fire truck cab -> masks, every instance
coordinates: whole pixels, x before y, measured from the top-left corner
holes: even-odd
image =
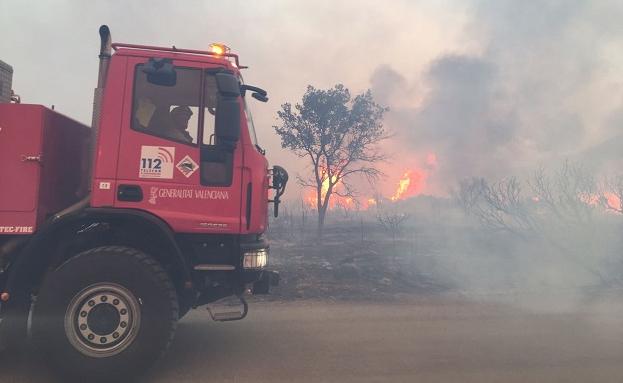
[[[10,344],[30,332],[33,341],[61,371],[73,376],[106,379],[132,376],[150,365],[169,346],[177,321],[190,309],[206,304],[214,320],[227,321],[245,318],[248,308],[244,293],[265,294],[278,282],[278,274],[267,269],[269,246],[263,234],[268,224],[268,203],[274,201],[275,215],[288,178],[282,167],[269,169],[264,150],[259,146],[249,108],[250,96],[266,103],[266,91],[243,83],[238,56],[219,43],[204,51],[111,43],[109,29],[102,25],[99,74],[91,129],[43,106],[9,103],[0,105],[0,343]],[[269,201],[270,188],[276,191]]]

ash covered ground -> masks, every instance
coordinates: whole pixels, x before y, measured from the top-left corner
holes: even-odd
[[[523,237],[514,233],[491,229],[465,219],[464,214],[450,200],[431,197],[419,197],[395,206],[391,212],[374,209],[359,212],[332,211],[322,237],[318,239],[312,211],[304,215],[287,212],[272,222],[268,233],[271,243],[270,267],[281,272],[282,281],[266,300],[312,299],[390,301],[421,294],[457,294],[473,296],[555,293],[573,290],[588,293],[604,290],[619,290],[623,285],[623,248],[619,233],[623,228],[621,217],[613,215],[597,216],[591,223],[591,233],[581,228],[578,234],[568,228],[555,238]],[[383,216],[401,219],[400,223],[392,226],[382,222]]]
[[[311,234],[307,237],[300,239],[288,238],[287,234],[271,231],[271,267],[279,271],[282,278],[280,286],[271,291],[271,299],[297,299],[302,298],[372,300],[384,300],[398,298],[401,294],[422,293],[435,293],[445,291],[451,287],[451,283],[436,277],[435,272],[436,267],[435,262],[440,250],[438,246],[429,238],[415,241],[409,238],[398,238],[394,240],[373,223],[367,222],[357,224],[350,222],[329,224],[320,242]]]

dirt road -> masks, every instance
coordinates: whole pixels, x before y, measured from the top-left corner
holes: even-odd
[[[145,381],[156,382],[479,382],[623,382],[623,300],[612,297],[586,300],[573,300],[571,304],[553,305],[542,301],[540,305],[526,305],[519,299],[516,305],[486,303],[481,299],[443,298],[420,298],[406,302],[389,304],[316,302],[275,303],[259,302],[253,304],[248,318],[242,322],[220,323],[211,322],[205,310],[196,310],[180,322],[176,340],[167,358],[145,377]],[[0,364],[0,382],[52,382],[24,359],[5,357]]]

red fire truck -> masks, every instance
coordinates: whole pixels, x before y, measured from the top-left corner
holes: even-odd
[[[268,225],[268,203],[273,202],[275,215],[288,178],[284,169],[276,166],[269,170],[264,150],[258,145],[246,95],[266,103],[266,91],[243,83],[238,56],[222,44],[214,44],[206,51],[112,43],[108,27],[102,25],[98,86],[95,91],[92,128],[88,127],[43,106],[14,103],[0,103],[0,337],[3,346],[28,339],[64,372],[84,378],[106,379],[130,376],[144,370],[165,351],[172,339],[178,319],[191,309],[206,304],[214,321],[241,320],[247,313],[246,293],[265,294],[278,282],[278,274],[267,269],[269,245],[263,235]]]

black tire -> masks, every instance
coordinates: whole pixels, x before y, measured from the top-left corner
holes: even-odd
[[[66,376],[84,381],[130,381],[150,367],[167,349],[173,338],[178,318],[178,303],[175,289],[168,275],[156,261],[140,251],[128,247],[111,246],[92,249],[75,256],[47,275],[41,287],[32,313],[32,326],[33,342],[55,369]]]

